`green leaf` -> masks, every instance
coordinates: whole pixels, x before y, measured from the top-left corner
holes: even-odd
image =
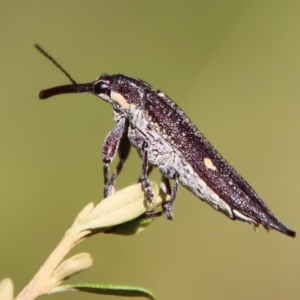
[[[137,234],[144,230],[144,229],[154,221],[154,219],[150,218],[146,218],[142,219],[138,218],[131,221],[118,225],[112,227],[105,231],[104,233],[114,234],[128,236]]]
[[[68,234],[73,235],[86,230],[98,230],[102,228],[107,228],[127,222],[137,218],[149,209],[148,205],[144,199],[145,195],[141,184],[134,184],[134,185],[127,187],[104,199],[89,213],[81,220],[68,230]],[[152,182],[152,189],[154,194],[152,206],[153,208],[156,206],[161,204],[162,198],[158,197],[159,191],[158,185],[154,182]]]
[[[123,285],[100,284],[91,284],[74,284],[70,285],[60,286],[52,290],[51,293],[58,292],[75,291],[79,291],[92,293],[104,295],[122,296],[133,297],[144,297],[151,300],[157,300],[157,297],[150,291],[146,289],[140,287]]]
[[[91,267],[93,262],[92,259],[91,255],[88,253],[80,253],[69,258],[62,262],[54,271],[50,278],[49,283],[53,287],[55,287],[59,285],[64,281],[73,276]]]
[[[12,280],[9,278],[4,278],[0,283],[0,299],[3,300],[13,300],[13,294],[14,290]]]

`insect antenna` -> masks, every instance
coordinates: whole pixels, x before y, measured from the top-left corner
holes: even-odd
[[[34,47],[47,58],[59,69],[63,72],[66,76],[73,84],[77,85],[76,81],[72,78],[68,72],[59,64],[58,64],[56,60],[51,56],[43,49],[37,44],[34,44]]]

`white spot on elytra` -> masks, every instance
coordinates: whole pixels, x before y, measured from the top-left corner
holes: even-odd
[[[217,169],[216,166],[215,166],[210,158],[204,158],[204,163],[206,167],[214,171]]]

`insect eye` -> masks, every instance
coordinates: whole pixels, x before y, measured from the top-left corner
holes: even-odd
[[[110,96],[110,90],[108,84],[104,82],[99,82],[94,85],[94,93],[99,95],[100,94],[105,94],[109,96]]]

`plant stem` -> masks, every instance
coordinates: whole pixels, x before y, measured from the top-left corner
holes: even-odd
[[[29,283],[24,288],[14,300],[32,300],[44,294],[46,294],[52,289],[50,278],[52,274],[72,248],[79,243],[84,240],[85,236],[90,232],[85,231],[73,236],[65,234],[61,241],[35,275]]]

